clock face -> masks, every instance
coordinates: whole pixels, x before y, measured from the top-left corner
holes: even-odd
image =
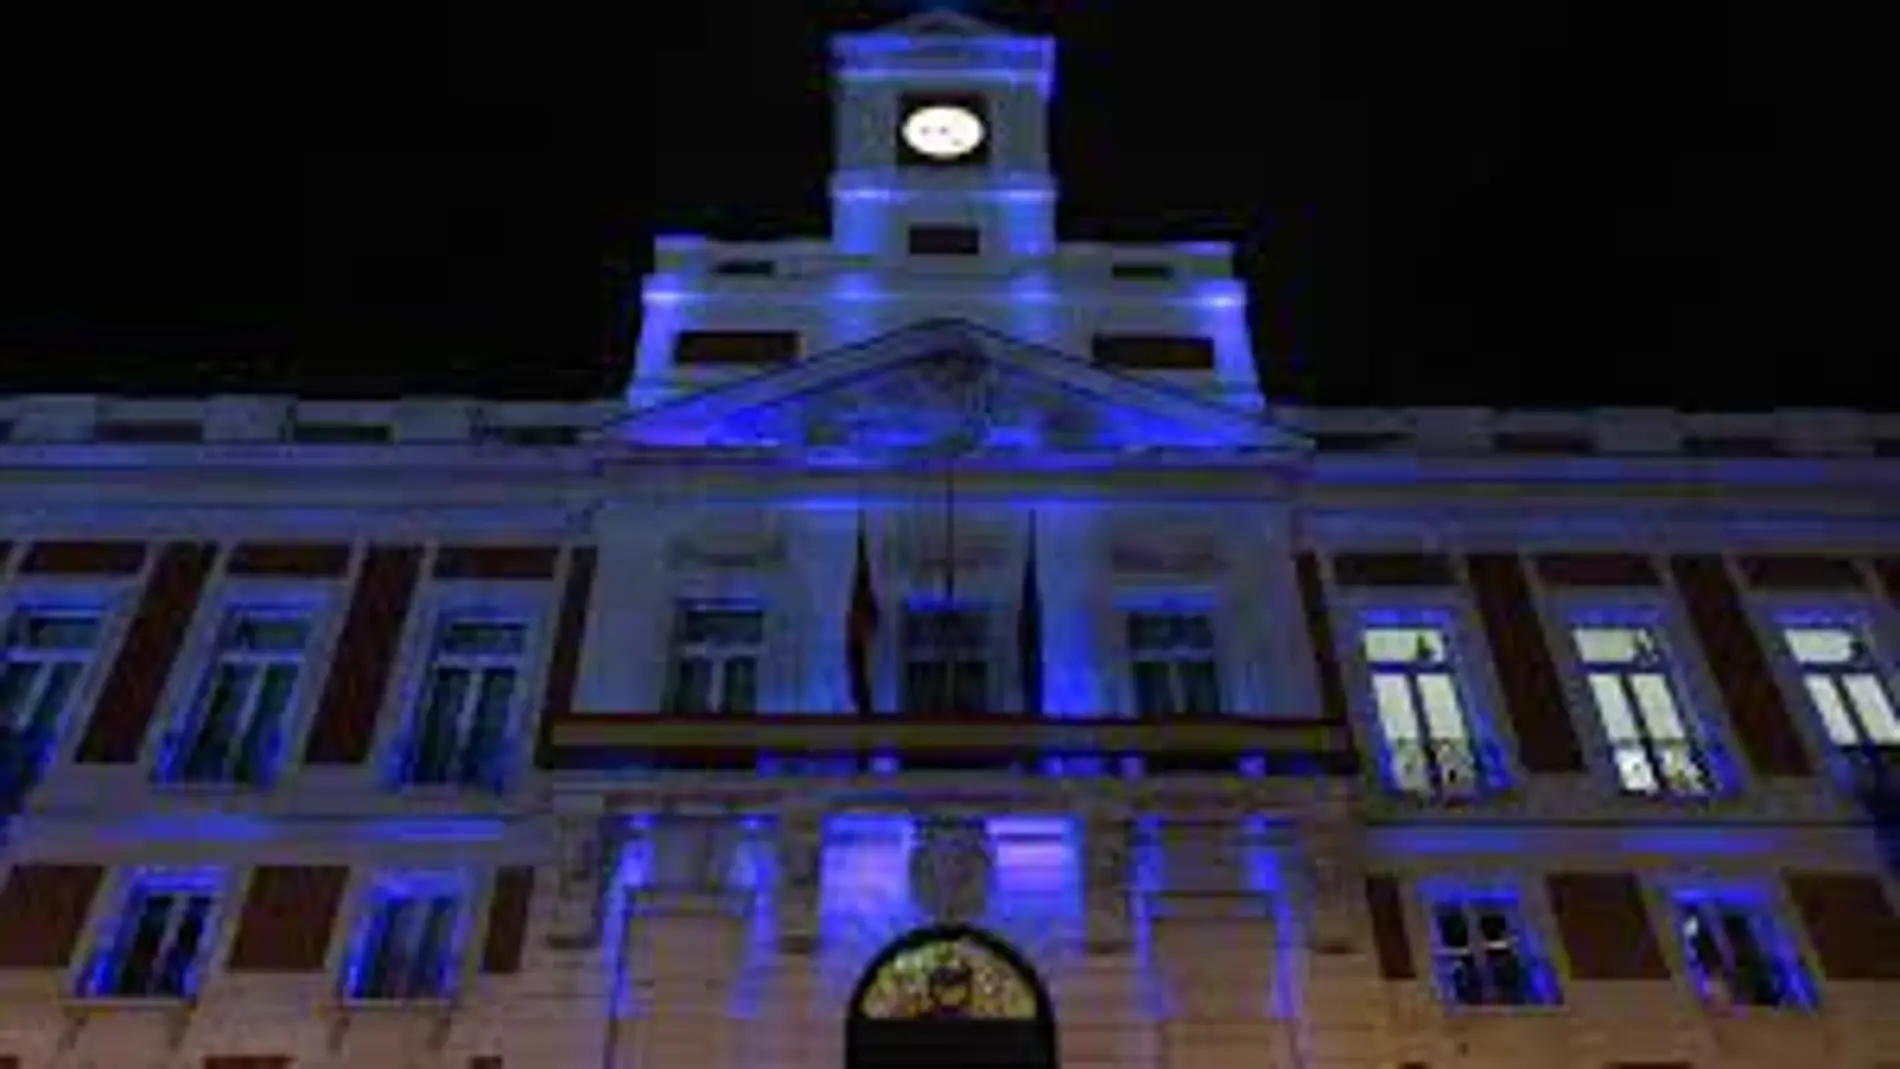
[[[982,145],[986,134],[983,122],[976,113],[966,107],[939,104],[920,107],[907,115],[902,126],[902,135],[907,145],[918,154],[933,160],[952,160],[969,155]]]

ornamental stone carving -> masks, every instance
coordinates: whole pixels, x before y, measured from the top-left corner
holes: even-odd
[[[816,814],[789,812],[781,815],[776,823],[774,844],[778,884],[775,897],[778,911],[777,926],[781,952],[793,954],[808,954],[816,950],[823,850],[822,821]]]
[[[987,830],[979,820],[963,819],[926,821],[918,830],[911,848],[909,867],[912,897],[917,906],[942,923],[970,922],[978,918],[987,910],[993,865],[993,856]]]
[[[1097,815],[1085,821],[1083,841],[1083,873],[1085,916],[1084,941],[1089,953],[1115,953],[1127,950],[1132,944],[1132,922],[1131,899],[1134,890],[1135,843],[1133,829],[1127,820]]]
[[[591,949],[599,945],[604,924],[607,895],[619,854],[618,828],[609,817],[583,814],[567,814],[556,818],[555,843],[557,858],[555,917],[547,940],[552,947],[571,950]]]

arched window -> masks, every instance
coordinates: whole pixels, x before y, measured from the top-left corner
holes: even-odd
[[[984,1020],[1030,1022],[1038,1019],[1038,999],[1033,981],[993,949],[968,935],[946,935],[903,948],[885,960],[866,984],[857,1007],[858,1017],[873,1021]]]

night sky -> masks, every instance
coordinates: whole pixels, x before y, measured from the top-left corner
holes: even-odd
[[[1001,0],[964,8],[1061,41],[1054,133],[1066,238],[1237,240],[1254,294],[1256,339],[1270,396],[1308,404],[1667,405],[1699,409],[1844,404],[1891,409],[1900,343],[1893,294],[1900,239],[1888,37],[1850,5],[1657,2],[1239,0]],[[0,303],[0,391],[293,392],[330,397],[424,393],[582,398],[618,393],[627,359],[611,328],[615,290],[645,271],[653,233],[701,231],[738,238],[822,233],[830,154],[825,35],[901,17],[910,4],[821,0],[625,0],[572,23],[531,4],[202,8],[153,4],[143,14],[78,5],[10,19],[0,68],[9,103],[4,245],[11,270]]]

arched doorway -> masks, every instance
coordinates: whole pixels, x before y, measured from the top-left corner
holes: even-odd
[[[1047,993],[1029,965],[1009,946],[978,930],[957,925],[915,930],[885,949],[866,971],[853,994],[847,1012],[846,1069],[1054,1069],[1057,1065],[1053,1015]]]

